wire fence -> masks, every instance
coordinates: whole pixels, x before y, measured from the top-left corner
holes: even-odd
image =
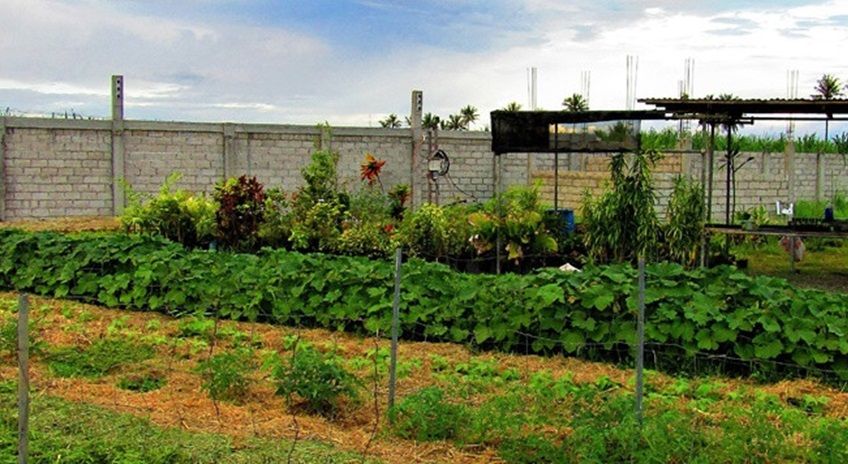
[[[268,399],[258,401],[248,398],[238,406],[211,396],[197,404],[197,388],[204,390],[204,374],[198,365],[235,347],[232,336],[221,329],[222,322],[214,308],[204,315],[212,318],[214,325],[204,344],[194,348],[183,339],[171,336],[163,341],[156,350],[165,382],[188,380],[192,385],[171,385],[154,395],[137,395],[123,389],[99,386],[88,392],[73,392],[74,383],[55,380],[40,374],[33,378],[29,355],[33,344],[29,334],[44,323],[45,313],[33,319],[28,295],[21,293],[18,305],[17,347],[19,375],[18,388],[19,462],[26,462],[28,438],[36,432],[29,428],[29,399],[53,395],[73,397],[118,411],[130,412],[156,423],[171,425],[189,431],[211,431],[228,435],[236,428],[254,437],[284,437],[291,440],[285,461],[294,462],[299,444],[305,439],[320,438],[313,426],[305,427],[302,416],[307,413],[299,408],[294,393],[289,391],[280,399],[289,418],[284,422],[277,413],[268,413],[268,406],[281,406]],[[695,350],[681,344],[646,341],[632,343],[570,342],[524,331],[514,331],[523,342],[525,354],[531,354],[533,342],[543,342],[552,352],[631,365],[643,352],[648,366],[664,371],[678,371],[681,362],[693,363],[694,370],[714,373],[717,366],[731,365],[745,367],[750,373],[760,366],[780,367],[815,376],[836,376],[837,371],[801,365],[775,359],[749,359],[723,353]],[[402,254],[398,249],[396,256],[391,333],[387,335],[378,329],[371,331],[361,343],[370,345],[373,354],[365,357],[371,377],[365,387],[370,409],[367,438],[355,448],[364,460],[371,456],[386,412],[395,404],[397,388],[398,340],[401,330],[400,297],[402,292],[400,276]],[[295,338],[286,349],[274,347],[280,360],[286,355],[290,364],[294,363],[304,342],[303,335],[309,327],[296,324],[285,329]],[[111,336],[123,337],[120,327],[109,335],[111,325],[93,325],[99,332],[78,334],[90,344]],[[259,384],[273,384],[272,374],[257,368],[249,380]],[[95,431],[103,439],[120,434],[123,424],[117,421],[113,427],[105,426]],[[642,418],[641,387],[637,381],[634,396],[634,406],[638,419]],[[387,377],[383,374],[384,362],[378,354],[387,343],[391,347]],[[97,298],[70,295],[62,299],[79,303],[98,304]],[[279,317],[272,313],[259,312],[257,320],[279,324]],[[417,321],[403,321],[427,334],[434,326]],[[350,322],[366,328],[366,318],[352,318]],[[256,336],[254,323],[247,336],[248,344]],[[118,309],[132,309],[126,304],[111,305]],[[40,362],[42,355],[36,351],[36,364]],[[642,376],[640,369],[633,369],[637,378]]]

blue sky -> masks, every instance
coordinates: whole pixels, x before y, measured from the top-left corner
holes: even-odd
[[[539,106],[558,109],[564,96],[580,91],[580,72],[591,71],[590,104],[595,109],[622,109],[625,104],[625,55],[639,56],[638,97],[674,96],[686,57],[695,59],[695,96],[730,92],[745,97],[786,97],[786,70],[800,70],[799,96],[808,96],[817,77],[826,71],[848,80],[848,58],[843,49],[848,40],[848,1],[721,1],[459,0],[181,0],[2,0],[0,47],[0,106],[21,115],[71,111],[94,116],[108,115],[109,76],[115,72],[126,75],[127,117],[141,119],[261,122],[307,124],[325,121],[335,125],[373,125],[388,113],[407,114],[411,89],[424,90],[426,111],[446,115],[469,103],[485,114],[512,101],[527,102],[526,67],[539,68]],[[778,131],[773,124],[759,130]]]

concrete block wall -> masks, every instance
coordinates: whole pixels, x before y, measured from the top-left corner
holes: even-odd
[[[741,153],[736,165],[751,158],[746,164],[737,171],[735,187],[736,201],[735,211],[744,211],[763,205],[770,213],[775,211],[775,201],[788,202],[794,198],[799,200],[829,199],[836,191],[848,193],[848,158],[842,155],[834,154],[795,153],[793,164],[786,153]],[[725,221],[726,201],[726,172],[723,155],[718,152],[714,158],[713,196],[712,207],[712,221],[721,222]],[[702,166],[700,162],[690,164],[688,171],[695,179],[700,179]],[[794,179],[791,179],[790,170],[794,163]]]
[[[228,176],[255,175],[268,187],[279,187],[290,192],[302,185],[301,171],[308,163],[316,145],[332,149],[340,154],[339,170],[341,183],[353,189],[360,185],[359,168],[366,152],[386,161],[381,180],[387,189],[398,183],[413,184],[416,205],[433,197],[437,185],[440,204],[491,199],[499,175],[503,188],[540,182],[544,202],[553,205],[553,154],[505,154],[496,169],[489,132],[439,132],[434,142],[451,156],[451,173],[434,185],[427,179],[427,142],[423,143],[414,167],[411,129],[355,128],[346,127],[332,128],[330,138],[313,126],[127,121],[122,122],[0,117],[2,171],[0,186],[0,216],[3,220],[71,216],[106,216],[120,209],[121,197],[113,192],[123,178],[138,192],[155,193],[168,175],[176,170],[183,175],[178,186],[196,192],[211,192],[216,182]],[[737,211],[761,205],[771,208],[776,200],[790,200],[788,164],[784,153],[754,153],[741,155],[740,159],[754,158],[737,173]],[[848,192],[848,164],[842,155],[796,154],[793,194],[800,199],[828,198],[836,191]],[[609,156],[593,154],[559,154],[559,206],[578,209],[585,190],[599,194],[608,181]],[[675,177],[682,174],[700,180],[701,157],[697,154],[667,154],[653,170],[660,212],[664,210]],[[720,154],[716,154],[713,201],[714,221],[724,217],[724,180]]]
[[[5,180],[5,218],[12,219],[57,217],[62,216],[97,216],[110,215],[112,210],[111,133],[102,130],[50,129],[11,127],[6,125],[4,143],[3,175]]]
[[[123,133],[125,151],[125,170],[124,177],[127,182],[136,192],[152,194],[156,193],[167,177],[173,172],[179,172],[182,176],[176,187],[191,191],[211,193],[216,182],[223,178],[223,140],[221,135],[211,132],[173,131],[153,130],[128,130]]]
[[[554,191],[558,191],[558,207],[579,210],[586,192],[596,197],[601,194],[609,187],[610,177],[610,155],[581,153],[563,154],[559,156],[558,190],[555,185],[554,155],[549,154],[537,156],[531,176],[532,180],[541,183],[541,193],[543,201],[548,204],[554,205]],[[660,213],[664,212],[673,186],[673,180],[684,172],[685,157],[690,155],[678,154],[668,154],[657,161],[652,174],[658,201],[657,209]]]

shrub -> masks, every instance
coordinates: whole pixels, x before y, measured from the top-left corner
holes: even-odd
[[[472,227],[473,243],[479,254],[493,250],[497,244],[498,234],[509,260],[518,261],[529,254],[557,252],[557,242],[544,226],[542,209],[540,203],[538,186],[528,187],[512,187],[502,194],[486,202],[480,212],[472,213],[468,219]]]
[[[448,223],[443,210],[440,206],[430,203],[426,203],[410,214],[406,215],[400,226],[398,234],[400,241],[406,250],[412,255],[438,258],[444,256],[447,250],[446,245],[449,239],[448,230]]]
[[[311,162],[302,171],[305,183],[293,197],[291,232],[289,239],[294,249],[308,251],[332,251],[336,249],[341,233],[342,225],[347,216],[349,198],[339,190],[337,176],[338,153],[327,150],[316,150],[312,155]]]
[[[443,391],[436,387],[426,387],[404,398],[388,412],[389,417],[393,424],[392,429],[394,433],[403,438],[421,441],[448,440],[455,438],[469,420],[465,409],[461,406],[445,401]]]
[[[446,224],[446,234],[445,253],[449,256],[459,258],[470,258],[475,256],[476,251],[470,240],[474,233],[474,228],[469,220],[469,216],[473,211],[473,207],[469,207],[462,205],[451,205],[443,208]]]
[[[157,195],[149,198],[134,192],[127,186],[128,193],[127,198],[128,204],[120,218],[124,230],[128,232],[157,234],[189,247],[205,247],[214,239],[216,228],[215,218],[216,204],[204,196],[197,196],[185,190],[172,191],[172,187],[182,176],[178,173],[172,173],[165,181]]]
[[[293,355],[282,360],[274,368],[272,374],[277,386],[277,394],[286,396],[297,395],[307,411],[327,416],[334,416],[340,409],[344,400],[357,401],[357,382],[355,377],[344,368],[343,360],[331,353],[325,354],[310,346],[304,344],[293,347],[296,351]]]
[[[687,266],[695,265],[699,251],[700,243],[704,233],[705,209],[703,187],[699,184],[689,181],[682,177],[678,177],[674,182],[673,191],[669,200],[667,212],[668,222],[665,228],[665,238],[668,248],[670,257],[677,262]]]
[[[397,220],[402,220],[406,209],[406,202],[409,200],[411,193],[409,185],[405,184],[397,184],[389,191],[388,195],[391,200],[391,216]]]
[[[250,384],[249,374],[253,367],[253,357],[251,351],[244,349],[235,349],[229,351],[218,353],[198,363],[197,369],[201,376],[202,380],[201,388],[215,401],[238,401],[246,394]]]
[[[251,250],[255,248],[258,242],[258,231],[264,216],[265,196],[262,184],[257,181],[256,177],[249,178],[244,175],[238,178],[230,178],[221,185],[217,186],[214,197],[219,206],[216,215],[218,238],[222,246],[237,250]]]
[[[292,226],[290,240],[295,250],[331,252],[337,249],[341,234],[341,224],[345,215],[343,207],[340,203],[321,201],[313,205],[300,216]]]
[[[610,164],[612,186],[598,198],[594,198],[587,192],[584,198],[581,213],[585,229],[584,242],[591,258],[600,263],[634,261],[638,255],[649,255],[655,248],[658,225],[658,221],[654,207],[656,198],[652,184],[650,170],[658,156],[657,152],[647,152],[634,155],[629,163],[624,154],[617,154],[612,156]]]
[[[369,221],[362,222],[348,223],[345,230],[341,234],[338,240],[337,251],[341,254],[379,258],[388,256],[392,253],[393,245],[389,232],[392,226],[390,223],[384,225]]]
[[[264,219],[259,227],[258,234],[261,244],[265,246],[291,248],[291,240],[293,216],[291,202],[284,191],[277,189],[270,189],[266,191],[264,210]]]

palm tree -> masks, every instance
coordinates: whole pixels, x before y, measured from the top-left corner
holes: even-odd
[[[514,101],[509,103],[504,107],[503,106],[502,111],[512,112],[516,112],[521,111],[522,107],[520,103]]]
[[[477,108],[471,105],[468,105],[460,109],[459,113],[462,118],[463,122],[464,128],[467,129],[479,118],[479,114]]]
[[[467,130],[464,124],[463,116],[459,114],[450,114],[447,121],[443,121],[442,129],[449,130]]]
[[[396,113],[391,113],[384,119],[379,121],[380,125],[384,128],[401,128],[401,122]]]
[[[810,96],[814,99],[832,100],[843,95],[842,86],[838,78],[830,74],[824,74],[816,83],[814,90],[816,93]]]
[[[843,95],[842,86],[838,78],[830,74],[824,74],[816,83],[814,88],[815,94],[811,95],[812,99],[825,100],[831,100],[839,97]],[[825,135],[824,140],[826,144],[829,136],[829,122],[826,118]]]
[[[425,129],[430,129],[434,130],[439,128],[441,120],[439,116],[433,114],[429,112],[423,115],[422,122],[422,127]]]
[[[588,111],[589,109],[588,103],[582,95],[578,93],[575,93],[570,96],[565,98],[562,103],[566,110],[570,112],[577,112]]]

